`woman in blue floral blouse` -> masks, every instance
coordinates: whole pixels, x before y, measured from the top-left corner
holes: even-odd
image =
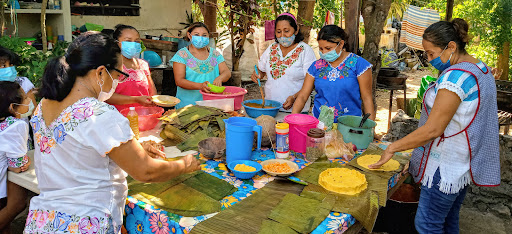
[[[204,23],[198,22],[191,25],[187,32],[187,38],[191,41],[191,45],[181,49],[177,52],[171,60],[173,67],[176,85],[178,86],[176,95],[181,101],[175,108],[180,108],[190,104],[195,105],[195,102],[203,100],[199,90],[209,92],[210,88],[206,84],[211,83],[218,86],[222,86],[222,83],[228,81],[231,76],[231,74],[221,54],[213,48],[208,47],[209,41],[209,31]]]
[[[314,88],[317,93],[315,96],[313,112],[314,116],[318,118],[321,106],[325,105],[336,109],[335,114],[335,123],[340,115],[352,115],[359,116],[363,113],[371,113],[370,119],[375,120],[375,113],[372,92],[372,78],[371,69],[372,65],[364,59],[354,54],[344,50],[344,43],[347,37],[343,29],[335,25],[327,25],[322,28],[318,35],[319,53],[321,58],[313,63],[309,68],[302,88],[294,104],[292,113],[300,113],[303,107]]]

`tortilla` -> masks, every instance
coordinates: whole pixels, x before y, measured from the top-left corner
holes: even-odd
[[[374,169],[370,169],[368,166],[375,163],[379,161],[381,157],[380,155],[363,155],[357,158],[357,162],[360,166],[366,168],[364,169],[379,171],[393,171],[397,170],[400,166],[399,162],[393,159],[391,159],[380,167],[381,168]]]
[[[320,173],[318,183],[325,189],[336,193],[348,195],[355,195],[366,189],[368,185],[365,175],[357,171],[352,169],[342,168],[330,168]]]

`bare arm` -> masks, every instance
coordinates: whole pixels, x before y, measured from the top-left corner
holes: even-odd
[[[153,80],[151,76],[151,75],[150,73],[147,77],[149,88],[149,96],[157,95],[157,90]]]
[[[176,85],[184,89],[193,90],[198,90],[209,91],[210,89],[207,85],[208,82],[199,83],[187,80],[186,77],[186,66],[187,65],[176,62],[174,62],[173,65],[173,69],[175,81]]]
[[[151,158],[145,151],[139,142],[135,140],[131,140],[114,149],[107,155],[131,176],[135,179],[142,182],[163,182],[171,179],[179,175],[195,171],[200,169],[200,163],[194,156],[190,155],[185,156],[184,158],[179,160],[170,162]]]
[[[111,98],[107,100],[107,103],[114,105],[121,105],[137,103],[146,106],[152,106],[154,105],[150,97],[148,96],[131,96],[115,93],[114,93]]]
[[[370,165],[370,168],[377,168],[391,159],[394,153],[419,147],[424,145],[442,135],[456,112],[461,102],[461,101],[458,95],[445,89],[438,90],[438,92],[432,109],[427,121],[424,125],[405,137],[389,145],[381,157],[381,158],[376,164]]]
[[[301,89],[296,96],[292,111],[293,114],[300,113],[301,113],[304,107],[304,106],[313,90],[314,86],[314,78],[310,74],[306,74],[306,76],[303,85]]]
[[[372,73],[371,69],[368,69],[368,70],[358,77],[358,81],[360,90],[360,93],[364,109],[364,113],[369,113],[371,114],[369,118],[373,120],[375,120],[376,114],[374,108],[373,98],[372,91],[372,85],[373,81],[372,77]]]
[[[260,81],[264,79],[265,76],[266,78],[266,73],[261,71],[262,70],[258,69],[258,73],[259,75],[256,74],[256,71],[252,71],[254,72],[251,74],[251,79],[254,83],[258,83],[258,79],[260,79]]]
[[[219,64],[219,71],[220,75],[213,81],[213,84],[218,86],[222,86],[222,83],[227,82],[231,77],[231,72],[227,66],[225,62],[223,62]]]

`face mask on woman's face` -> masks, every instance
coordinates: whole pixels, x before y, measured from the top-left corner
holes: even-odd
[[[320,51],[319,52],[321,58],[328,62],[333,62],[341,56],[342,51],[341,50],[338,54],[336,51],[337,46],[338,47],[340,43],[338,43],[338,44],[335,48],[330,51],[326,53],[325,54]]]
[[[440,71],[443,71],[451,66],[450,60],[451,60],[453,53],[453,51],[451,54],[447,62],[445,63],[442,62],[441,57],[448,46],[446,46],[444,50],[442,52],[440,56],[428,62],[432,65],[432,66]]]
[[[206,47],[209,43],[209,38],[207,37],[199,36],[193,35],[195,36],[192,36],[191,42],[193,45],[195,47],[199,49]]]
[[[110,91],[109,92],[105,92],[102,90],[102,86],[103,86],[105,82],[104,83],[103,79],[101,84],[99,80],[98,82],[99,87],[100,85],[100,91],[99,95],[97,99],[102,102],[106,101],[107,100],[112,96],[116,89],[119,83],[117,79],[113,79],[113,78],[110,73],[106,70],[108,75],[109,75],[112,80],[112,86]]]
[[[129,59],[131,59],[138,56],[141,53],[142,49],[141,44],[137,42],[124,41],[122,42],[121,43],[121,52],[123,56]]]
[[[0,68],[0,81],[7,81],[14,82],[17,76],[17,71],[14,66],[9,66],[11,67]]]
[[[281,37],[277,38],[278,41],[280,45],[284,47],[288,47],[292,45],[294,43],[295,39],[295,34],[291,34],[293,35],[289,37]]]

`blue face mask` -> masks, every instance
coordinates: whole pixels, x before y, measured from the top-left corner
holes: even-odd
[[[278,41],[280,45],[284,47],[288,47],[292,45],[294,43],[295,39],[295,34],[291,34],[293,35],[290,37],[281,37],[277,38]]]
[[[14,66],[10,66],[12,67],[0,68],[0,81],[7,81],[14,82],[17,76],[17,71]]]
[[[129,59],[139,56],[142,50],[141,44],[137,42],[134,42],[125,41],[121,42],[121,52],[123,56]]]
[[[339,45],[339,42],[338,45],[332,50],[326,53],[325,54],[319,51],[320,57],[326,61],[329,62],[333,62],[341,56],[342,51],[341,51],[338,53],[337,54],[336,49]]]
[[[191,42],[193,45],[195,47],[199,49],[206,47],[209,43],[209,39],[210,38],[201,36],[197,36],[193,35],[192,38]]]
[[[432,66],[440,71],[443,71],[451,66],[450,61],[453,54],[453,52],[450,56],[447,62],[445,63],[442,62],[441,57],[444,52],[447,48],[446,46],[445,48],[439,57],[436,58],[428,62],[432,65]]]

